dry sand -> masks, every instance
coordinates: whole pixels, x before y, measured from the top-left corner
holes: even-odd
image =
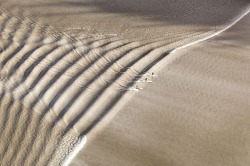
[[[250,15],[248,15],[227,31],[214,38],[188,48],[179,50],[169,56],[165,61],[167,64],[153,84],[137,95],[119,111],[109,124],[91,140],[77,156],[71,165],[106,166],[114,165],[125,166],[184,166],[247,166],[250,162],[250,125],[249,121],[250,115],[250,77],[249,73],[250,69],[250,58],[249,54],[250,46]]]
[[[179,114],[173,115],[168,110],[185,108],[186,113],[192,109],[197,114],[196,109],[200,108],[199,103],[192,103],[193,97],[189,98],[194,92],[183,86],[182,92],[177,85],[203,86],[198,83],[194,84],[194,80],[201,80],[199,72],[203,74],[202,65],[198,65],[201,69],[191,65],[191,70],[185,70],[185,64],[200,63],[199,60],[208,65],[204,67],[204,72],[209,72],[209,67],[213,65],[214,59],[210,60],[205,53],[200,56],[192,49],[182,54],[192,54],[182,61],[181,55],[168,54],[174,49],[212,36],[229,27],[248,12],[250,6],[248,0],[233,1],[223,0],[202,2],[198,0],[193,0],[186,3],[171,0],[167,1],[118,0],[100,1],[85,0],[72,2],[59,0],[49,1],[14,0],[6,1],[2,0],[0,9],[1,41],[0,73],[1,77],[0,87],[1,107],[1,139],[0,163],[5,166],[10,162],[14,165],[53,165],[66,164],[79,149],[78,147],[84,143],[84,136],[87,135],[88,141],[80,159],[75,161],[81,165],[85,162],[90,165],[163,165],[170,163],[183,165],[186,158],[195,159],[186,155],[170,149],[182,146],[176,137],[166,137],[176,130],[181,134],[194,124],[184,114],[178,117]],[[131,109],[129,104],[123,107],[131,96],[147,83],[151,82],[161,69],[167,67],[151,88],[155,86],[156,90],[146,90],[141,94],[135,96]],[[160,95],[167,102],[172,103],[172,107],[162,105],[162,112],[150,107],[158,106]],[[181,119],[183,115],[188,120],[176,126],[167,119],[172,116]],[[195,96],[202,101],[212,96],[203,92]],[[160,87],[160,79],[164,82],[168,79],[170,87]],[[176,100],[167,94],[186,96],[187,100],[182,98]],[[205,86],[209,86],[209,81],[217,85],[217,81],[206,77]],[[215,50],[218,44],[208,43],[203,48],[210,47]],[[189,144],[190,148],[196,153],[195,145],[201,148],[198,144]],[[135,125],[130,121],[134,118],[138,118]],[[204,111],[209,114],[205,109],[211,108],[203,105]],[[159,91],[166,94],[158,95]],[[232,45],[229,40],[224,41]],[[225,83],[228,87],[232,83]],[[172,118],[173,123],[177,121]]]

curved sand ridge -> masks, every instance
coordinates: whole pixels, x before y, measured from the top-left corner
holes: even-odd
[[[197,40],[201,40],[208,36],[218,32],[223,28],[228,27],[244,15],[248,9],[237,13],[237,18],[233,15],[232,19],[215,28],[206,28],[199,31],[193,31],[189,29],[180,33],[172,34],[175,38],[171,40],[167,40],[166,36],[161,38],[157,37],[150,42],[150,40],[136,40],[136,36],[126,38],[126,34],[116,36],[91,34],[86,33],[82,38],[71,37],[65,33],[60,33],[45,24],[40,24],[38,20],[34,21],[26,15],[22,16],[18,15],[14,10],[10,12],[3,9],[1,11],[1,55],[0,59],[1,65],[1,118],[3,119],[0,127],[3,132],[1,142],[0,162],[4,165],[10,162],[14,165],[58,165],[67,161],[69,154],[73,154],[82,137],[92,130],[95,126],[114,106],[118,101],[126,102],[119,99],[130,90],[138,90],[146,83],[152,81],[153,77],[152,73],[160,69],[156,64],[166,57],[171,50]]]
[[[250,15],[248,14],[235,25],[221,34],[211,39],[178,51],[170,55],[166,59],[167,64],[160,74],[158,79],[141,93],[137,94],[136,98],[126,104],[107,125],[92,138],[93,132],[88,135],[89,142],[73,161],[70,165],[75,166],[87,165],[96,166],[100,165],[105,166],[115,165],[124,166],[130,165],[137,166],[150,166],[154,165],[161,166],[169,165],[174,166],[235,166],[233,165],[243,166],[247,165],[250,161],[249,151],[250,147],[250,135],[249,131],[250,125],[249,120],[250,96],[250,59],[249,55],[250,41]]]

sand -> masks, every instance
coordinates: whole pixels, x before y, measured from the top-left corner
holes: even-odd
[[[1,106],[1,127],[2,132],[0,144],[3,148],[0,152],[0,159],[1,165],[7,165],[10,161],[14,165],[67,165],[82,146],[86,143],[82,156],[89,156],[89,160],[82,157],[74,161],[94,165],[129,165],[152,165],[155,161],[157,165],[166,165],[169,161],[165,160],[167,142],[156,138],[157,134],[146,135],[142,132],[155,133],[149,126],[157,128],[156,133],[165,129],[161,126],[153,125],[148,122],[160,122],[164,114],[154,113],[157,117],[152,121],[143,116],[152,116],[147,113],[140,116],[142,110],[158,110],[145,105],[146,101],[145,96],[138,94],[149,83],[159,88],[156,77],[164,67],[175,69],[170,66],[175,63],[174,53],[168,54],[173,50],[214,36],[228,28],[248,13],[250,5],[248,1],[225,1],[227,0],[201,2],[197,0],[193,0],[185,4],[180,1],[148,1],[144,3],[140,0],[134,1],[90,1],[86,0],[78,1],[36,1],[26,0],[22,1],[12,0],[10,1],[1,1],[0,14],[1,20],[1,45],[0,70],[1,80],[0,84]],[[122,130],[137,131],[141,128],[134,128],[128,116],[141,118],[142,130],[130,137]],[[129,104],[125,106],[132,96],[134,100],[132,104],[137,112],[129,113],[123,110],[130,109]],[[117,135],[109,134],[115,132],[105,130],[113,127],[122,140],[116,139]],[[150,95],[157,101],[158,92],[154,89]],[[140,136],[150,137],[149,142],[143,142]],[[132,149],[129,151],[122,151],[121,144]],[[196,80],[196,74],[192,72],[191,76],[187,74],[188,78]],[[178,87],[174,87],[170,92],[179,94]],[[147,108],[136,108],[138,103]],[[173,80],[177,82],[184,78],[180,77]],[[176,69],[182,71],[182,64]],[[194,56],[193,49],[188,53]],[[104,142],[106,138],[113,143]],[[161,154],[158,160],[158,150]],[[114,158],[116,163],[110,163]],[[149,160],[143,161],[144,156]],[[191,105],[186,108],[192,110]],[[101,149],[107,149],[109,153]],[[166,80],[161,76],[162,81]],[[164,98],[168,97],[163,93]],[[147,144],[146,149],[143,143]],[[192,58],[187,60],[192,62]],[[143,94],[147,94],[147,89]],[[129,146],[132,141],[133,146]],[[187,157],[182,157],[183,161]],[[130,141],[126,141],[128,137]]]
[[[249,136],[250,101],[249,97],[250,93],[250,59],[249,55],[250,43],[250,32],[249,30],[250,18],[249,14],[233,27],[219,35],[211,39],[175,52],[171,54],[165,62],[167,64],[154,82],[136,96],[121,109],[107,126],[97,134],[93,136],[93,140],[88,143],[71,164],[73,166],[84,165],[95,166],[100,165],[104,166],[117,165],[149,166],[153,165],[162,166],[201,166],[235,166],[233,165],[244,166],[250,162],[249,152],[250,148]]]

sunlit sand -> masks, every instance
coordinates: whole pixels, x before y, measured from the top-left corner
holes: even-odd
[[[131,165],[135,166],[168,165],[223,165],[243,165],[249,162],[249,156],[243,154],[247,153],[248,145],[244,148],[236,142],[248,144],[247,126],[249,86],[248,82],[249,60],[247,54],[249,46],[248,28],[249,20],[247,16],[242,22],[237,22],[249,12],[250,5],[247,0],[235,1],[220,0],[216,1],[206,1],[192,0],[187,2],[158,0],[113,0],[103,1],[82,0],[74,1],[53,0],[23,1],[0,1],[0,46],[1,50],[0,63],[0,165],[58,165],[87,165],[96,166]],[[245,130],[235,130],[239,127]]]

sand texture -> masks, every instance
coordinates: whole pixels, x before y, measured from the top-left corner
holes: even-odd
[[[212,123],[213,117],[222,118],[226,115],[231,118],[224,109],[233,114],[236,106],[242,106],[242,117],[247,118],[247,106],[241,105],[237,100],[247,104],[247,83],[246,74],[241,77],[243,70],[247,73],[248,69],[247,44],[244,40],[248,39],[241,28],[231,34],[241,32],[244,37],[231,42],[230,33],[215,39],[175,53],[170,53],[177,48],[183,47],[214,36],[228,28],[249,12],[250,4],[247,0],[231,1],[226,0],[208,1],[191,0],[190,2],[157,0],[151,1],[133,0],[95,0],[68,1],[58,0],[23,0],[1,0],[0,5],[0,46],[1,50],[0,61],[0,165],[26,166],[41,165],[67,165],[87,140],[86,146],[72,163],[76,165],[106,166],[119,165],[183,165],[192,161],[191,165],[196,165],[216,162],[216,153],[222,155],[220,163],[225,164],[225,156],[223,147],[234,141],[230,132],[228,142],[220,146],[213,142],[215,135],[205,139],[211,142],[211,151],[207,152],[207,147],[203,147],[203,137],[197,138],[193,127],[199,125],[197,132],[203,136],[210,132],[211,128],[219,132],[237,126],[238,120],[234,126],[223,128],[227,122]],[[194,144],[188,143],[185,151],[185,140],[194,140],[198,139]],[[239,139],[246,139],[248,135],[241,136],[244,132],[238,131]],[[236,153],[239,147],[235,146],[230,152],[231,156]],[[153,83],[149,89],[143,90],[149,83]],[[226,102],[232,103],[231,112]],[[237,162],[239,157],[235,159],[231,157],[232,162]],[[211,85],[217,86],[217,90],[211,88]],[[247,124],[240,124],[247,130]],[[186,132],[191,133],[190,137],[185,136]],[[243,92],[239,96],[234,92]],[[220,142],[224,137],[215,140]],[[157,77],[164,67],[163,73]],[[225,100],[219,95],[226,96]],[[240,57],[233,59],[240,53]],[[198,149],[203,149],[202,154]],[[222,98],[220,104],[218,98]],[[231,81],[236,78],[236,82]],[[204,156],[195,155],[197,153]]]
[[[249,135],[250,125],[249,121],[250,115],[250,77],[249,73],[250,69],[250,58],[249,54],[250,46],[250,15],[248,15],[232,27],[220,35],[199,44],[183,49],[178,50],[174,53],[170,54],[166,61],[167,65],[162,71],[157,79],[122,108],[107,126],[92,139],[77,156],[71,165],[76,166],[84,165],[89,166],[108,166],[112,165],[127,166],[153,166],[151,165],[164,166],[245,166],[250,163],[250,133]]]

